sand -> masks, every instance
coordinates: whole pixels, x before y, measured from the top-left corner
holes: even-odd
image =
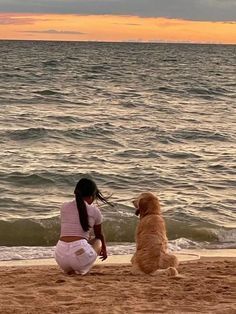
[[[201,258],[187,261],[182,258],[179,268],[180,276],[172,278],[167,276],[153,277],[149,275],[135,276],[130,273],[131,267],[126,258],[121,258],[118,264],[116,259],[105,264],[97,263],[92,269],[90,273],[84,276],[68,276],[63,274],[55,264],[39,265],[40,264],[22,266],[22,264],[7,266],[6,263],[0,265],[0,313],[110,313],[236,313],[236,259],[235,252],[231,255],[222,256],[222,254],[214,255],[201,254]]]

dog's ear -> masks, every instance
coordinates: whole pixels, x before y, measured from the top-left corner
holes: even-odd
[[[132,202],[135,208],[135,215],[139,216],[140,212],[138,206],[138,199],[133,199]]]
[[[160,207],[159,203],[158,198],[151,194],[150,195],[146,195],[140,198],[139,201],[138,207],[140,212],[140,217],[143,217],[147,215],[148,214],[160,214]]]
[[[139,199],[139,201],[138,205],[140,217],[142,217],[146,216],[147,213],[148,215],[149,203],[149,198],[147,197],[143,197]]]

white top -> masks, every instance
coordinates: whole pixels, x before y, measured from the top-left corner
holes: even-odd
[[[99,208],[94,205],[90,205],[85,202],[88,214],[88,217],[90,229],[88,231],[84,231],[80,223],[79,215],[77,207],[76,200],[72,200],[74,201],[64,203],[61,208],[60,219],[61,217],[61,237],[64,236],[77,236],[82,237],[88,240],[89,238],[90,231],[93,227],[94,225],[98,225],[102,223],[102,216],[100,211]]]

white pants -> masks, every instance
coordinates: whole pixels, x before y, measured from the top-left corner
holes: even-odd
[[[61,268],[63,270],[67,273],[73,270],[77,273],[84,275],[90,270],[94,263],[97,257],[97,254],[91,245],[87,241],[86,239],[70,242],[64,242],[59,240],[56,246],[55,251],[55,258],[57,263]]]

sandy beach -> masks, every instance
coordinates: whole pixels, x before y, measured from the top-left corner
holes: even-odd
[[[130,265],[123,256],[118,264],[116,258],[113,262],[97,263],[86,276],[65,276],[54,263],[40,264],[23,266],[16,263],[8,267],[6,262],[1,265],[0,280],[1,284],[0,295],[0,313],[236,313],[236,264],[235,249],[232,254],[225,256],[218,254],[202,254],[200,259],[186,261],[182,258],[179,267],[180,276],[173,278],[164,276],[154,277],[148,275],[140,276],[130,275]]]

